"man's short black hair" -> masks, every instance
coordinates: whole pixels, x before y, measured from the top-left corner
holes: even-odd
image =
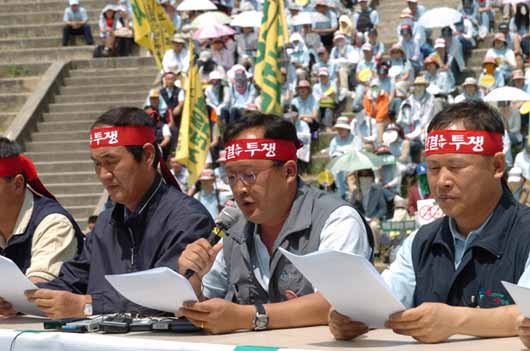
[[[97,222],[98,216],[96,215],[92,215],[88,217],[88,224],[95,224]]]
[[[101,125],[120,126],[147,126],[155,129],[154,119],[141,109],[134,107],[119,107],[111,109],[99,116],[92,126],[91,129]],[[126,148],[133,156],[136,161],[141,162],[143,155],[143,150],[142,146],[126,146]],[[156,169],[158,165],[160,157],[160,152],[158,147],[155,142],[155,158],[153,166]]]
[[[16,142],[9,139],[5,137],[0,136],[0,159],[6,158],[15,157],[21,154],[22,152],[21,148]],[[10,177],[2,177],[7,180],[10,180],[14,177],[8,176]]]
[[[264,138],[292,141],[296,146],[300,143],[298,139],[295,126],[289,121],[280,117],[255,111],[245,111],[242,116],[241,120],[227,127],[223,139],[225,143],[229,143],[233,139],[242,132],[248,129],[255,128],[264,128]],[[280,165],[286,163],[283,161],[274,161],[275,164]]]
[[[435,130],[443,130],[456,122],[461,121],[467,130],[477,130],[490,132],[504,134],[504,126],[499,112],[493,107],[484,102],[478,101],[467,101],[452,105],[436,114],[430,123],[428,128],[428,132]]]

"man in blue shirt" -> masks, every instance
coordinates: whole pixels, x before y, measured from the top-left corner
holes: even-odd
[[[87,45],[93,45],[94,41],[92,35],[90,26],[88,23],[88,18],[87,13],[85,9],[79,5],[79,0],[69,0],[69,7],[65,8],[63,19],[65,25],[63,28],[63,36],[62,45],[66,47],[69,43],[72,35],[83,35]]]
[[[420,342],[433,343],[445,341],[452,335],[459,334],[481,337],[504,337],[517,335],[517,323],[520,315],[512,299],[501,283],[502,280],[530,287],[529,253],[530,249],[530,209],[516,202],[503,180],[506,165],[502,141],[504,130],[502,119],[496,110],[482,102],[463,102],[452,106],[436,115],[430,124],[425,148],[429,184],[433,197],[447,216],[422,227],[406,239],[398,253],[395,262],[381,276],[407,309],[389,316],[386,326],[399,334],[411,336]],[[330,314],[330,329],[336,339],[351,339],[367,331],[367,327],[332,310]]]

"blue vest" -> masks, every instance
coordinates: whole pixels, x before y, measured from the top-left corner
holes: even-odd
[[[465,253],[459,266],[455,271],[454,256],[454,242],[449,227],[449,219],[445,217],[420,228],[412,244],[412,257],[416,280],[416,289],[414,295],[414,305],[417,306],[425,302],[438,302],[456,306],[491,308],[515,303],[501,284],[502,280],[516,284],[523,273],[530,250],[530,208],[517,203],[508,189],[504,187],[503,194],[488,223],[474,240]]]
[[[77,224],[71,215],[57,202],[51,199],[33,194],[33,211],[28,226],[23,234],[17,235],[11,237],[6,248],[0,250],[1,255],[10,259],[19,267],[21,271],[25,273],[30,266],[31,262],[32,243],[35,230],[44,218],[51,214],[62,214],[69,220],[74,228],[78,246],[78,253],[80,253],[83,245],[83,235]]]

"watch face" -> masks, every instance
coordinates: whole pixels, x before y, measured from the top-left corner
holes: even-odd
[[[92,316],[93,312],[92,304],[86,304],[84,308],[84,312],[85,316]]]
[[[257,317],[256,315],[255,325],[255,329],[258,330],[266,329],[268,324],[268,316],[266,315],[258,315]]]

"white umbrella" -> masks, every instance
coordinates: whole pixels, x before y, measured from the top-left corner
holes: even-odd
[[[514,87],[505,86],[500,88],[495,89],[485,96],[484,101],[492,102],[503,101],[530,101],[530,94],[529,94],[522,90]]]
[[[230,23],[231,26],[242,27],[253,27],[257,28],[260,27],[262,19],[262,14],[260,11],[256,11],[252,10],[253,11],[246,11],[239,14],[235,15]]]
[[[510,4],[515,5],[519,3],[526,3],[530,0],[503,0],[502,3],[505,4]]]
[[[177,10],[180,11],[202,11],[217,10],[217,8],[215,4],[208,0],[185,0],[180,4],[178,5]]]
[[[440,28],[448,26],[460,21],[462,18],[462,14],[458,11],[452,8],[444,7],[439,7],[427,11],[418,19],[418,24],[426,28]]]
[[[191,23],[191,28],[198,28],[214,23],[222,24],[226,25],[231,22],[231,18],[223,12],[217,11],[210,11],[202,14],[196,17]]]
[[[316,23],[325,23],[330,21],[328,17],[318,12],[301,12],[292,18],[292,24],[295,25],[302,25]]]

